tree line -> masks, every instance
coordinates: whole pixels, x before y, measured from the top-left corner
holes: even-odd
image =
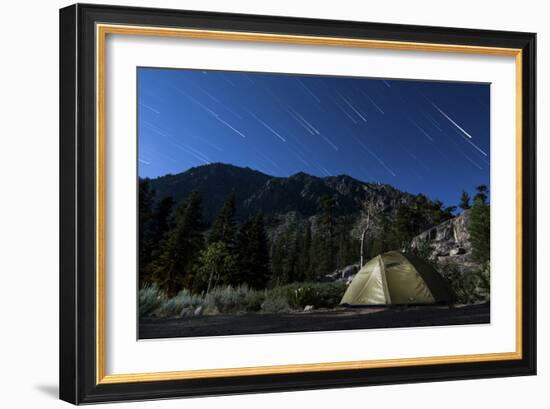
[[[404,205],[398,206],[393,216],[380,210],[373,211],[369,208],[371,225],[366,226],[367,232],[367,239],[366,252],[367,258],[371,258],[379,254],[392,250],[399,250],[408,251],[412,239],[417,235],[447,220],[453,218],[456,210],[455,206],[444,206],[440,200],[431,201],[425,195],[420,194],[415,197],[413,201]]]
[[[302,223],[288,225],[271,243],[271,254],[272,280],[274,285],[303,281],[316,281],[322,276],[346,265],[356,263],[359,256],[359,240],[351,234],[356,219],[353,215],[347,216],[336,216],[336,202],[333,197],[325,196],[320,199],[318,215],[313,218]]]
[[[197,293],[206,293],[215,286],[247,283],[251,288],[264,288],[269,280],[269,244],[264,222],[264,216],[260,213],[238,225],[235,216],[236,210],[234,194],[229,195],[209,230],[203,219],[202,198],[198,192],[192,192],[177,208],[172,198],[164,198],[155,205],[155,192],[151,190],[148,180],[142,180],[139,187],[139,264],[140,286],[154,283],[166,292],[168,296],[173,296],[184,288]]]
[[[165,198],[155,203],[155,193],[150,187],[148,180],[141,180],[139,186],[139,268],[140,286],[154,283],[171,297],[184,288],[197,293],[207,293],[216,286],[246,284],[252,288],[265,288],[303,281],[313,281],[338,267],[355,262],[358,256],[357,240],[350,234],[354,220],[349,216],[336,218],[335,213],[336,202],[333,197],[323,197],[319,204],[320,215],[313,223],[308,221],[302,226],[292,224],[270,241],[262,212],[240,223],[236,219],[236,199],[234,194],[229,194],[210,227],[202,219],[202,200],[199,193],[193,192],[177,208],[172,198]]]
[[[444,207],[441,201],[430,201],[420,193],[410,205],[397,207],[394,219],[390,219],[389,215],[383,212],[375,212],[373,225],[369,232],[369,238],[367,246],[367,257],[371,258],[381,253],[392,250],[398,250],[409,251],[411,240],[417,235],[441,223],[454,217],[457,206]],[[472,255],[474,260],[481,264],[488,263],[490,256],[490,205],[488,199],[488,186],[482,185],[476,187],[476,193],[472,199],[464,189],[460,195],[458,208],[471,211],[470,222],[468,229],[472,246]]]
[[[357,215],[337,215],[335,198],[328,196],[320,198],[318,213],[310,219],[297,223],[290,223],[269,238],[266,227],[268,221],[261,212],[243,221],[237,221],[236,196],[229,194],[210,226],[203,221],[202,199],[199,193],[193,191],[178,207],[171,197],[155,200],[155,194],[146,178],[139,183],[139,268],[140,286],[154,283],[171,297],[184,288],[202,295],[217,286],[246,284],[252,288],[261,289],[295,282],[316,281],[322,276],[345,266],[359,262],[360,236],[352,233],[357,222]],[[397,207],[392,215],[380,209],[372,215],[372,225],[369,229],[366,256],[370,258],[386,251],[406,249],[413,237],[434,226],[453,217],[456,207],[445,207],[441,201],[432,201],[420,193],[412,202]],[[480,186],[471,206],[469,194],[463,192],[458,206],[464,210],[472,208],[472,218],[470,233],[476,259],[489,259],[489,210],[487,186]]]

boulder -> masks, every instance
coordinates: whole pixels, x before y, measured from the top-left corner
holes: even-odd
[[[320,281],[323,282],[335,282],[333,281],[347,282],[356,275],[359,270],[359,264],[353,264],[344,267],[322,277]]]
[[[471,218],[471,211],[466,209],[463,213],[436,226],[418,235],[412,239],[411,245],[413,249],[419,250],[428,248],[429,258],[443,264],[452,264],[462,271],[469,271],[482,267],[472,259],[472,247],[468,230]]]
[[[194,309],[191,307],[183,307],[179,315],[181,318],[186,317],[194,316]]]
[[[359,264],[355,264],[344,267],[341,271],[341,277],[343,281],[345,281],[351,276],[355,276],[355,275],[359,270]]]
[[[198,306],[194,311],[194,316],[201,316],[203,312],[203,308],[204,309],[202,305]]]

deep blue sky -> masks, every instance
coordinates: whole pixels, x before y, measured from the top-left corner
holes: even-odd
[[[288,176],[300,171],[319,176],[346,174],[363,181],[387,183],[410,193],[423,193],[433,199],[440,199],[447,205],[457,204],[462,188],[473,194],[477,185],[489,185],[490,141],[490,85],[482,84],[345,77],[149,68],[138,68],[138,111],[139,177],[154,177],[182,172],[192,167],[217,162],[246,166],[274,176]]]

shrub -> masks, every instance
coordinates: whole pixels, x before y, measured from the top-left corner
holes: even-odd
[[[192,294],[188,290],[184,289],[178,293],[175,297],[169,299],[165,299],[161,306],[157,309],[157,315],[163,317],[171,317],[180,316],[185,309],[189,310],[189,315],[199,306],[203,304],[203,300],[202,297]]]
[[[433,253],[433,248],[431,244],[430,244],[428,240],[427,240],[420,242],[416,247],[412,247],[410,250],[413,255],[422,259],[428,263],[432,264],[433,266],[434,262],[432,255]]]
[[[139,312],[140,316],[176,317],[188,315],[192,315],[197,307],[202,306],[204,315],[230,314],[253,312],[279,313],[293,311],[302,311],[306,305],[312,305],[316,308],[332,308],[338,305],[346,289],[346,284],[339,282],[331,283],[295,283],[266,290],[257,290],[251,289],[246,285],[218,287],[214,288],[205,296],[193,294],[188,290],[182,290],[176,296],[169,298],[155,286],[141,288],[139,294]]]
[[[267,313],[280,313],[287,312],[291,311],[291,308],[286,297],[282,294],[275,291],[268,291],[266,295],[265,299],[261,305],[261,311]]]
[[[347,287],[344,282],[333,282],[331,283],[297,283],[288,285],[282,288],[282,290],[287,292],[287,298],[290,305],[296,309],[302,309],[307,305],[312,305],[316,308],[334,308],[339,304]]]
[[[450,283],[453,291],[456,296],[456,303],[461,304],[472,304],[490,301],[490,271],[488,262],[484,267],[478,270],[462,272],[455,264],[446,264],[442,269]]]
[[[206,297],[205,304],[210,308],[214,307],[221,313],[234,313],[260,310],[263,301],[265,297],[264,292],[251,289],[250,290],[246,284],[234,287],[230,286],[214,288]]]
[[[247,311],[251,311],[255,312],[261,310],[262,304],[265,300],[266,296],[265,297],[265,291],[251,290],[253,291],[248,292],[246,296],[244,301],[246,306]]]
[[[335,282],[331,283],[316,283],[313,288],[315,292],[315,296],[317,303],[312,304],[317,308],[333,308],[339,305],[342,298],[347,288],[346,284],[342,282]]]
[[[140,288],[138,298],[139,296],[139,317],[144,317],[152,315],[163,303],[165,299],[164,295],[160,289],[155,285],[149,286],[150,285]]]
[[[464,285],[466,289],[469,296],[468,299],[469,303],[475,303],[486,302],[490,300],[490,278],[489,267],[487,266],[479,270],[465,274],[464,279]]]

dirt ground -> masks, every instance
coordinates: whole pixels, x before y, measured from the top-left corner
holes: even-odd
[[[316,310],[305,312],[274,314],[253,313],[226,315],[220,315],[164,319],[141,319],[139,325],[139,339],[211,336],[298,332],[385,328],[412,327],[475,324],[490,324],[490,307],[488,303],[468,306],[461,306],[450,308],[443,306],[419,306],[379,308],[339,308],[331,310]]]

